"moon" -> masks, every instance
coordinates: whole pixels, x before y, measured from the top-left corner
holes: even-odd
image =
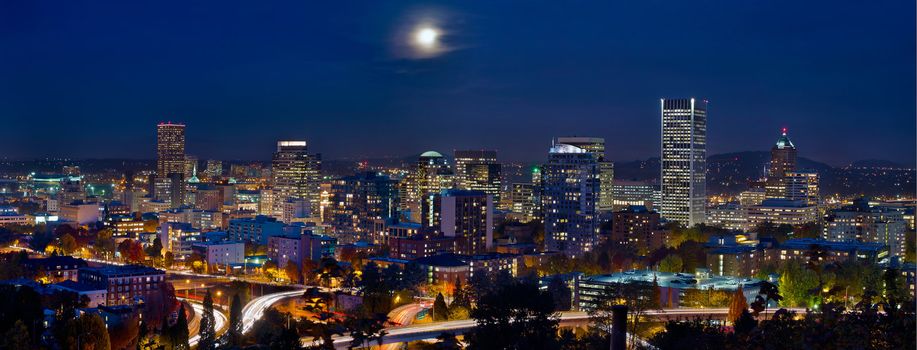
[[[440,35],[439,31],[434,28],[430,27],[424,27],[417,30],[414,36],[415,42],[422,47],[430,49],[435,47],[437,43],[438,39]]]

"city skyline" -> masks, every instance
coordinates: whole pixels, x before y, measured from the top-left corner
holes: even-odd
[[[805,150],[800,156],[839,166],[861,159],[888,159],[911,167],[914,163],[913,4],[887,4],[885,8],[844,5],[794,4],[795,11],[784,11],[785,3],[670,6],[653,14],[660,22],[643,23],[636,20],[653,10],[642,4],[581,4],[566,10],[570,18],[554,18],[551,26],[532,21],[553,11],[549,6],[524,11],[532,16],[501,18],[501,4],[478,4],[459,9],[451,5],[376,4],[359,9],[320,8],[269,15],[254,5],[252,18],[235,18],[232,3],[204,20],[194,15],[203,8],[173,9],[155,5],[93,4],[82,10],[38,4],[11,6],[1,28],[23,35],[0,38],[12,54],[1,59],[0,107],[9,121],[0,133],[3,156],[16,159],[44,157],[153,159],[155,136],[146,126],[168,120],[187,123],[187,154],[203,159],[266,160],[277,139],[304,139],[327,159],[397,157],[433,150],[495,149],[503,160],[526,161],[543,160],[546,139],[568,135],[606,138],[608,159],[620,161],[658,156],[658,98],[698,97],[710,100],[709,154],[766,149],[776,131],[786,126]],[[400,51],[401,31],[431,19],[440,30],[423,40],[441,40],[444,46],[417,56]],[[36,120],[86,135],[77,147],[65,137],[36,137]],[[176,15],[173,23],[147,17],[134,26],[117,14],[140,9],[155,14],[167,10]],[[673,20],[683,12],[709,18],[704,24],[682,25]],[[664,51],[688,48],[688,42],[701,48],[696,57],[663,55]],[[620,13],[615,21],[591,20],[611,13]],[[871,142],[843,142],[867,137]],[[81,11],[92,11],[94,15],[78,17]],[[762,25],[761,19],[784,26]],[[232,137],[233,148],[222,141]],[[237,41],[220,47],[230,37]],[[316,13],[332,14],[318,19]]]

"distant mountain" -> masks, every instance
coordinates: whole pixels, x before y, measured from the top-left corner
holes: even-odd
[[[893,162],[878,160],[869,160],[854,162],[851,167],[838,168],[800,156],[797,167],[801,170],[819,172],[821,194],[859,195],[876,196],[915,195],[915,175],[913,170],[909,170],[904,166]],[[746,189],[749,182],[765,177],[771,154],[766,151],[747,151],[712,155],[708,157],[707,189],[708,193],[735,194]],[[643,181],[658,183],[659,171],[659,158],[652,158],[642,161],[615,162],[615,179]]]
[[[886,160],[872,159],[865,160],[861,160],[857,161],[851,163],[848,167],[866,168],[886,168],[899,169],[912,168],[902,164]]]

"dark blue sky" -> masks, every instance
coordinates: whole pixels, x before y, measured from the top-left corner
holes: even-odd
[[[697,96],[709,99],[709,153],[768,149],[782,126],[788,127],[801,155],[838,165],[857,159],[878,158],[915,164],[915,6],[913,1],[700,1],[511,1],[402,2],[372,1],[206,1],[3,1],[0,10],[0,156],[21,158],[41,156],[153,158],[156,122],[170,120],[188,123],[188,153],[202,158],[267,159],[279,138],[303,138],[326,157],[404,155],[432,149],[448,152],[457,148],[496,148],[506,160],[543,160],[552,136],[570,134],[606,137],[612,159],[628,160],[659,155],[659,97]],[[444,52],[433,57],[413,57],[405,46],[406,32],[420,23],[432,23],[443,32]]]

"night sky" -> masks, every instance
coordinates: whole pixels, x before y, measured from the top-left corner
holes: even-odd
[[[278,138],[306,139],[324,158],[402,156],[433,149],[448,152],[462,148],[495,148],[505,160],[544,160],[552,135],[598,136],[606,138],[609,157],[620,161],[659,156],[659,97],[697,96],[709,99],[708,153],[769,149],[784,126],[803,156],[837,165],[860,159],[876,158],[915,164],[915,5],[913,1],[708,1],[689,4],[684,1],[501,1],[408,2],[368,1],[0,1],[0,157],[154,158],[155,123],[178,120],[188,124],[188,153],[203,159],[268,159]],[[420,54],[411,42],[410,32],[423,24],[433,26],[443,34],[437,52]]]

